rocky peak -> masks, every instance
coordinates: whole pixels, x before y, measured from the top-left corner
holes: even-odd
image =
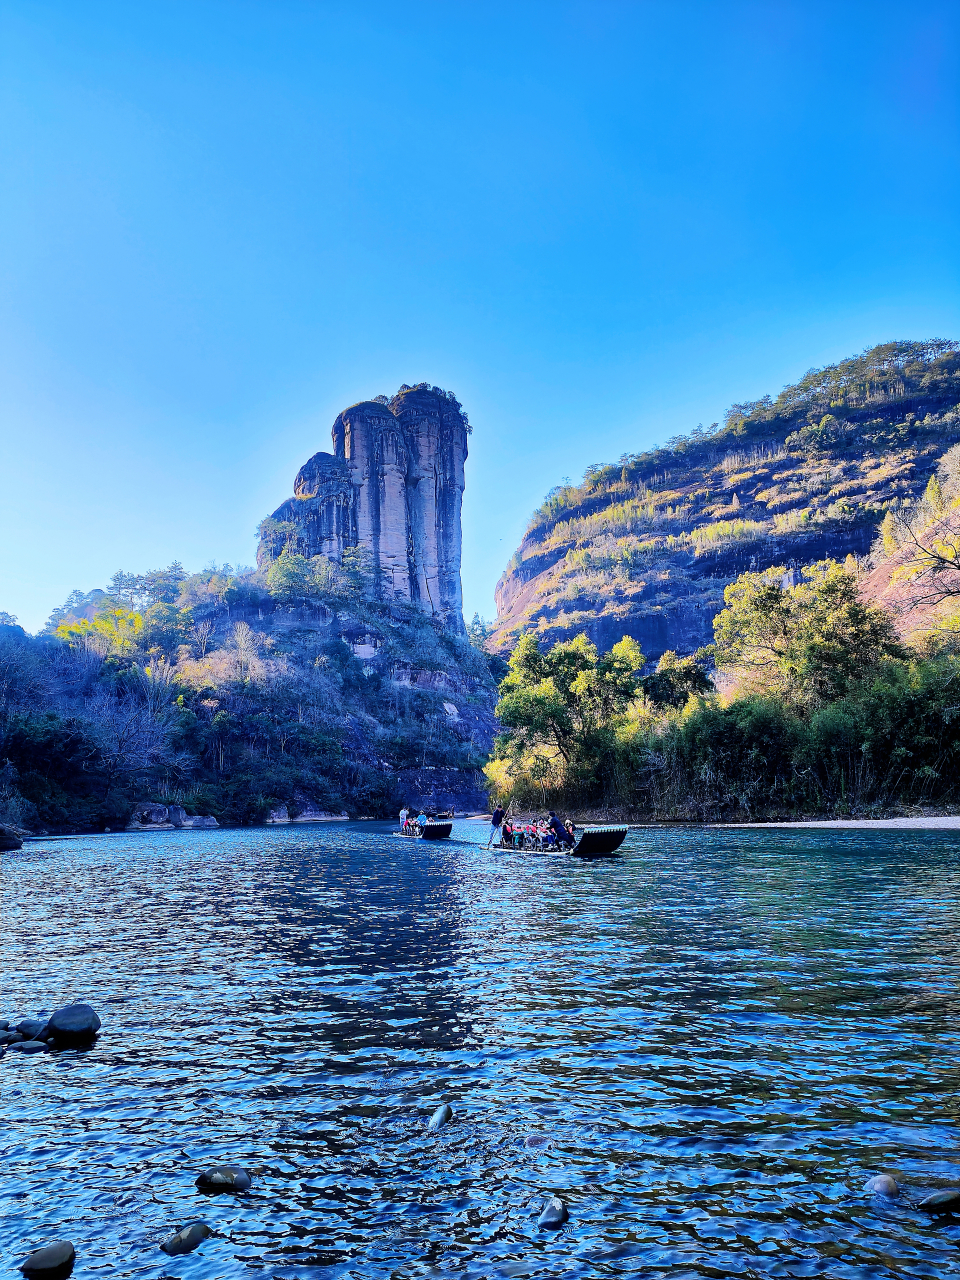
[[[257,561],[262,567],[288,548],[306,556],[322,555],[339,564],[349,548],[365,548],[369,554],[374,597],[412,602],[457,632],[463,631],[461,578],[461,510],[469,425],[454,395],[424,383],[413,387],[404,385],[389,402],[384,396],[354,404],[337,415],[332,430],[333,453],[318,452],[300,469],[294,484],[294,495],[264,523]]]

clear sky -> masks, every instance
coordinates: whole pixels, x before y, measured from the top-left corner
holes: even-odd
[[[564,477],[719,418],[729,403],[775,392],[807,370],[891,338],[960,337],[958,289],[960,7],[954,2],[610,2],[606,0],[381,2],[0,0],[0,605],[34,630],[71,589],[102,585],[117,567],[139,572],[168,563],[253,562],[256,524],[290,494],[300,463],[328,442],[331,422],[343,406],[423,379],[455,391],[474,422],[464,514],[465,612],[493,615],[492,588],[543,494]]]

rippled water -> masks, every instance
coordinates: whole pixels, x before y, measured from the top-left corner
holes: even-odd
[[[407,843],[367,823],[310,828],[131,835],[38,842],[3,858],[4,1015],[31,1016],[74,998],[90,1000],[105,1024],[93,1050],[2,1059],[2,1257],[7,1265],[44,1239],[70,1237],[78,1248],[77,1276],[303,1277],[510,1276],[960,1276],[960,1219],[931,1219],[911,1205],[925,1190],[960,1181],[958,1034],[960,931],[960,833],[649,830],[631,834],[621,861],[589,864],[485,851],[481,824],[457,823],[451,844]],[[198,1170],[216,1160],[246,1164],[256,1178],[248,1195],[205,1197],[193,1187]],[[196,1216],[217,1231],[194,1255],[168,1260],[156,1244]],[[884,1169],[907,1183],[907,1199],[890,1205],[862,1194],[864,1178]],[[571,1221],[558,1233],[537,1230],[537,1212],[552,1191],[568,1201]],[[457,1115],[437,1136],[426,1133],[428,1115],[445,1099]]]

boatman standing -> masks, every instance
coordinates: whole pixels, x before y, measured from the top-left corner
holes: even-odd
[[[499,840],[501,833],[501,828],[505,815],[505,810],[499,805],[495,809],[491,817],[491,827],[488,839],[487,846],[489,848],[493,842],[495,837]]]
[[[399,815],[400,823],[400,830],[403,831],[406,826],[409,814],[409,811],[405,805],[401,810]]]

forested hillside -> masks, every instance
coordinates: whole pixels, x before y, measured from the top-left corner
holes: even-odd
[[[73,594],[40,637],[28,637],[9,615],[0,615],[0,820],[28,830],[86,830],[125,825],[135,801],[178,803],[190,814],[209,814],[226,823],[257,822],[281,804],[293,815],[310,808],[365,816],[393,812],[400,802],[473,809],[485,803],[479,772],[491,740],[493,685],[488,658],[464,636],[452,634],[412,605],[371,600],[361,554],[340,565],[285,553],[265,571],[233,571],[229,565],[188,576],[179,564],[145,575],[118,573],[106,589]]]
[[[775,397],[734,405],[719,422],[669,441],[664,447],[589,467],[581,484],[555,488],[533,516],[523,540],[497,587],[498,619],[492,645],[509,651],[523,632],[551,642],[584,632],[604,651],[626,634],[638,640],[649,658],[670,650],[688,654],[713,641],[712,620],[722,606],[724,588],[740,573],[783,563],[790,568],[828,558],[866,555],[886,511],[896,512],[919,498],[945,449],[960,438],[960,351],[956,342],[890,342],[826,369],[813,370]]]

